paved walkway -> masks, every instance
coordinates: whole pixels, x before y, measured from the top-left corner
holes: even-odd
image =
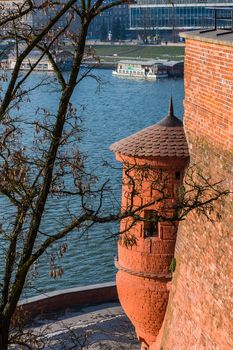
[[[43,320],[39,319],[36,320],[33,326],[34,330],[40,334],[41,339],[47,343],[44,349],[49,350],[88,350],[114,350],[118,349],[137,350],[140,348],[135,335],[134,329],[118,303],[108,303],[95,306],[89,306],[73,310],[67,310],[62,314],[53,314]]]

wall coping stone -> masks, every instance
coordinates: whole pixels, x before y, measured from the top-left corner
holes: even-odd
[[[187,39],[195,40],[199,41],[204,42],[221,45],[226,46],[233,46],[233,33],[226,34],[230,31],[222,30],[218,30],[214,31],[204,32],[197,30],[199,31],[195,31],[179,33],[180,37]]]
[[[16,313],[21,313],[23,312],[25,320],[29,321],[36,317],[43,317],[47,314],[64,312],[68,309],[74,309],[81,306],[104,304],[104,303],[113,302],[119,301],[116,288],[116,282],[107,282],[103,283],[97,284],[60,290],[21,300],[18,304]]]
[[[32,297],[21,300],[18,304],[19,306],[47,299],[62,295],[66,295],[81,292],[89,291],[106,288],[109,287],[116,287],[116,284],[113,280],[112,282],[108,282],[96,284],[85,286],[59,290],[58,291],[48,292]]]

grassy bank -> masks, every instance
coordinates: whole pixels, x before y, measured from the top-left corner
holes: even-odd
[[[182,60],[184,56],[184,46],[136,46],[124,45],[120,46],[108,45],[96,45],[94,47],[97,55],[102,57],[106,60],[108,60],[108,55],[111,61],[111,56],[115,60],[123,58],[131,58],[152,59],[163,59],[178,60]]]

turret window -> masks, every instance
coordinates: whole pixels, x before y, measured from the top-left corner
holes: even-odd
[[[145,218],[144,225],[144,236],[147,237],[158,237],[158,216],[156,211],[152,210],[145,210],[144,213],[144,220]]]

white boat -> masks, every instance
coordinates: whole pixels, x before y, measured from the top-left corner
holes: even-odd
[[[41,51],[35,50],[33,50],[23,61],[21,65],[21,70],[25,71],[29,71],[33,68],[34,71],[44,71],[49,72],[54,70],[53,66],[49,59],[44,55],[43,57]],[[55,60],[58,66],[61,70],[70,70],[72,65],[72,58],[68,55],[70,55],[70,53],[65,51],[56,52]],[[17,61],[17,58],[15,50],[14,50],[9,54],[7,63],[8,69],[14,69],[15,65]],[[23,49],[23,47],[20,47],[20,53]]]
[[[53,71],[53,67],[51,63],[46,56],[45,56],[41,58],[41,52],[39,51],[33,50],[22,63],[21,66],[21,70],[23,70],[27,71],[31,70],[34,65],[34,71]],[[17,59],[15,52],[14,51],[9,55],[8,60],[8,68],[10,69],[14,69]]]
[[[116,70],[112,72],[114,76],[130,77],[134,78],[149,79],[153,79],[164,78],[168,77],[167,68],[166,66],[159,62],[154,60],[146,61],[140,61],[134,60],[136,61],[128,60],[122,60],[118,62]]]

